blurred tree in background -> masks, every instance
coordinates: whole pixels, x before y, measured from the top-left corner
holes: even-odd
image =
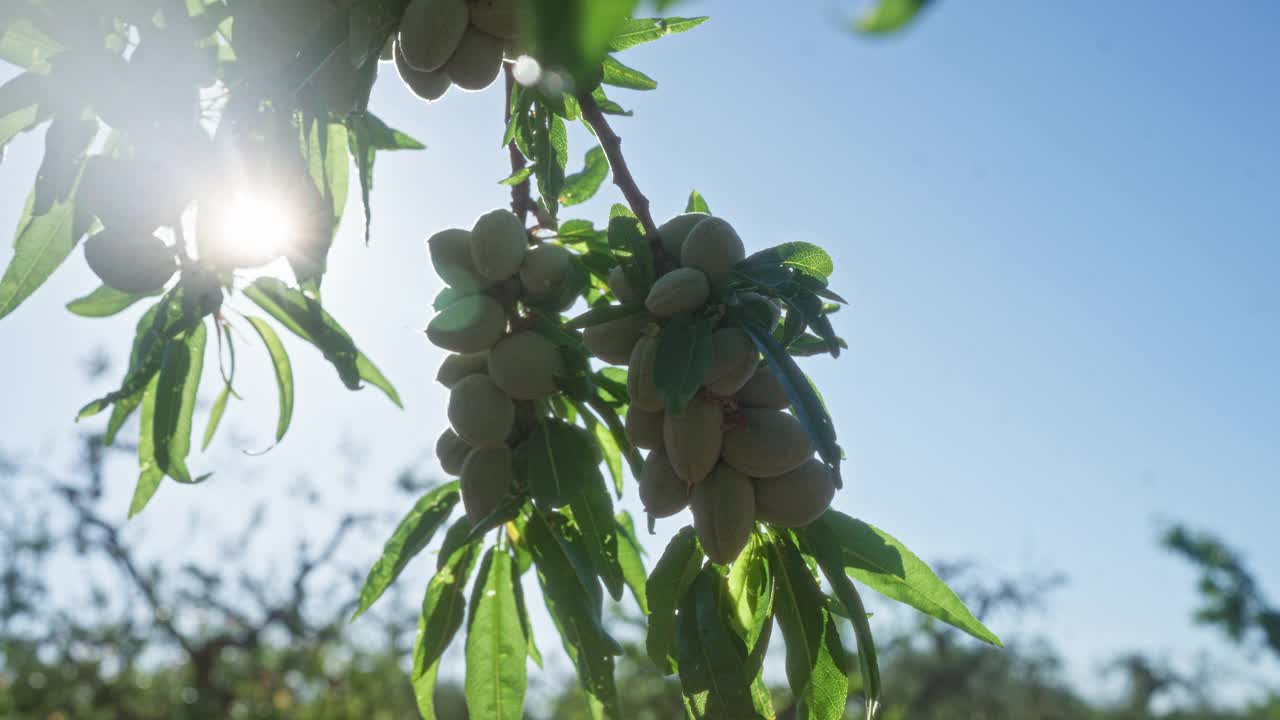
[[[398,620],[411,616],[399,595],[376,617],[376,630],[348,623],[362,576],[359,557],[343,562],[344,541],[356,530],[377,524],[377,518],[347,514],[324,543],[299,545],[286,572],[253,571],[245,559],[262,543],[263,510],[246,512],[242,529],[225,538],[206,525],[192,527],[192,543],[224,548],[216,562],[169,567],[144,560],[145,536],[125,533],[120,515],[102,507],[105,466],[109,452],[95,436],[85,435],[74,471],[63,476],[21,461],[0,460],[0,717],[48,720],[246,718],[409,718],[418,710],[403,666],[414,628]],[[1101,668],[1105,679],[1124,688],[1121,696],[1105,697],[1069,684],[1060,655],[1042,639],[1011,637],[1004,651],[974,642],[955,629],[923,616],[905,616],[883,642],[885,717],[891,720],[937,720],[961,718],[1072,720],[1280,720],[1280,689],[1270,688],[1252,706],[1224,709],[1211,667],[1187,672],[1184,663],[1138,651],[1116,657]],[[1194,620],[1220,628],[1253,657],[1277,651],[1270,625],[1276,615],[1240,556],[1214,535],[1177,526],[1166,531],[1160,542],[1202,572],[1198,587],[1205,601]],[[968,563],[939,563],[939,572],[984,622],[996,617],[1006,624],[1042,610],[1065,578],[1049,575],[988,581]],[[659,675],[640,642],[631,641],[618,661],[619,686],[628,718],[653,720],[682,716],[677,680]],[[592,716],[570,671],[546,673],[550,683],[531,704],[529,719],[584,720]],[[452,720],[468,718],[461,686],[443,682],[435,700],[438,717]],[[611,623],[621,638],[642,638],[643,619],[619,608]],[[25,477],[48,495],[38,504],[18,495]],[[773,694],[782,719],[793,716],[784,681]],[[406,491],[419,492],[428,483],[406,474],[399,482]],[[846,714],[851,719],[863,713],[855,692]],[[65,587],[67,577],[85,579],[80,587]]]

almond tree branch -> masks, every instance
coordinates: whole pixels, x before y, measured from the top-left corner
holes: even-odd
[[[603,112],[591,94],[582,94],[578,99],[584,119],[596,135],[610,165],[614,184],[620,189],[632,211],[640,221],[647,235],[656,239],[658,234],[650,209],[650,202],[639,188],[628,166],[621,149],[622,140],[613,130]]]
[[[511,204],[512,210],[523,222],[527,222],[527,217],[530,207],[534,204],[531,197],[529,180],[525,180],[511,186],[511,192],[512,200]],[[515,84],[512,64],[504,63],[503,68],[504,72],[506,92],[504,98],[504,118],[507,125],[511,123],[511,98]],[[511,168],[513,175],[523,170],[526,166],[525,158],[513,139],[508,145]]]
[[[512,200],[511,204],[512,210],[526,225],[528,214],[532,212],[540,227],[551,229],[558,227],[557,219],[550,215],[532,197],[530,179],[526,179],[513,185],[511,189]],[[505,80],[504,119],[509,126],[511,120],[511,98],[515,85],[513,66],[505,62],[503,67]],[[507,147],[513,175],[526,168],[527,164],[524,156],[516,142],[512,140]]]

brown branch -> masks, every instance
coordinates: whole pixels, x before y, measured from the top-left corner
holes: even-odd
[[[640,221],[648,237],[655,241],[658,239],[658,232],[650,210],[650,202],[639,188],[628,166],[621,149],[622,139],[614,132],[600,107],[589,93],[578,96],[578,101],[581,107],[583,118],[595,133],[608,160],[612,172],[614,184],[620,189],[632,211]]]
[[[531,196],[529,183],[527,178],[522,182],[512,185],[511,190],[512,200],[511,204],[512,210],[521,220],[523,224],[527,221],[528,212],[534,204]],[[504,118],[506,126],[510,125],[512,113],[511,100],[515,84],[512,64],[504,63],[503,67],[505,79]],[[508,145],[512,176],[526,168],[526,161],[514,138]]]
[[[559,226],[557,219],[551,215],[537,202],[532,197],[530,180],[527,178],[513,185],[511,190],[512,200],[511,204],[512,210],[526,225],[529,213],[533,214],[540,228],[555,229]],[[503,63],[506,92],[504,102],[504,119],[509,126],[511,120],[511,105],[510,101],[515,85],[513,66],[509,63]],[[517,143],[513,139],[507,147],[511,165],[511,173],[514,175],[527,167],[527,162]],[[536,242],[536,238],[530,236],[531,243]]]

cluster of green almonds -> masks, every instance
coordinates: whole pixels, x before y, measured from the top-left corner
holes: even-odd
[[[396,41],[391,49],[400,75],[412,91],[424,100],[433,101],[443,96],[452,85],[474,92],[488,87],[499,75],[507,48],[518,36],[517,0],[410,0],[402,17]]]
[[[611,289],[623,303],[643,303],[648,311],[588,328],[584,338],[589,349],[604,362],[627,365],[630,403],[625,426],[632,445],[649,451],[639,479],[640,497],[648,513],[662,519],[690,507],[697,532],[708,557],[719,563],[732,562],[746,545],[757,520],[788,528],[807,525],[828,509],[836,489],[829,467],[814,457],[815,447],[800,422],[790,413],[788,395],[771,368],[762,365],[752,338],[740,326],[721,326],[712,336],[713,360],[701,390],[679,415],[666,409],[653,378],[660,326],[676,314],[701,311],[731,275],[733,265],[745,258],[744,244],[729,223],[719,218],[693,213],[676,217],[659,228],[664,250],[679,266],[659,278],[645,296],[634,291],[620,270],[610,278]],[[762,297],[738,298],[745,302],[769,302]],[[773,310],[775,326],[781,311],[770,303]]]
[[[510,450],[545,404],[538,402],[559,393],[556,377],[565,374],[565,363],[558,346],[536,331],[510,327],[515,299],[533,302],[556,300],[573,270],[571,253],[561,246],[544,242],[530,249],[525,225],[510,210],[498,209],[481,216],[471,229],[447,229],[427,240],[434,267],[449,286],[451,301],[430,321],[426,332],[432,343],[452,353],[443,363],[436,378],[451,391],[447,412],[451,427],[438,438],[437,456],[444,471],[460,477],[462,500],[468,516],[475,522],[489,516],[512,490],[514,480]]]

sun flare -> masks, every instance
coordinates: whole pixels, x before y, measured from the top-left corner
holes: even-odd
[[[296,226],[286,207],[271,196],[249,192],[240,192],[227,210],[224,241],[244,253],[262,257],[277,257],[288,252]]]

